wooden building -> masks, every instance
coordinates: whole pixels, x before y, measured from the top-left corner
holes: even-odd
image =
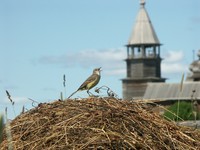
[[[194,99],[200,102],[199,99],[200,101],[200,49],[197,54],[198,58],[198,60],[194,60],[189,66],[190,72],[186,78],[186,79],[181,86],[181,83],[148,83],[148,85],[145,93],[143,99],[155,100],[166,101],[175,101],[179,100],[190,101],[193,99]]]
[[[144,0],[140,0],[140,7],[135,23],[133,30],[127,45],[126,44],[127,50],[127,57],[126,61],[127,69],[127,74],[126,78],[122,79],[123,93],[123,98],[126,99],[134,99],[141,98],[143,97],[149,82],[165,82],[165,78],[161,78],[161,63],[162,59],[160,56],[160,49],[161,43],[160,43],[152,24],[148,14],[145,8],[145,2]]]
[[[198,60],[195,60],[191,63],[189,68],[191,72],[188,74],[186,81],[200,81],[200,49],[197,54],[198,58]]]
[[[189,67],[190,71],[191,71],[188,75],[186,79],[182,84],[180,83],[148,83],[143,99],[161,104],[161,105],[168,106],[178,101],[185,101],[192,102],[193,106],[197,112],[200,112],[200,49],[197,55],[198,55],[198,60],[194,60]]]

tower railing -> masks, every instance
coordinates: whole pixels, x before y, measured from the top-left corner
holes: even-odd
[[[140,54],[128,55],[128,59],[133,59],[146,58],[160,58],[160,55],[158,54],[151,54],[153,53],[145,55],[142,54],[142,53],[138,53]]]

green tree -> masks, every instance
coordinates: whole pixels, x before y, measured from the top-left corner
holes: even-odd
[[[164,112],[164,117],[169,120],[177,121],[186,120],[195,120],[194,113],[192,112],[194,112],[191,102],[187,102],[184,101],[180,102],[179,103],[179,110],[177,113],[178,106],[178,102],[175,103],[167,109],[169,110]],[[197,112],[197,116],[196,116],[197,118],[195,119],[200,119],[200,112]]]

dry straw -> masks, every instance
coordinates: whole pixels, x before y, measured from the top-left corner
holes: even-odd
[[[196,150],[200,149],[200,134],[198,131],[187,128],[177,126],[175,124],[164,119],[157,114],[152,112],[152,106],[144,103],[139,103],[131,101],[119,100],[112,98],[87,98],[89,99],[76,100],[56,101],[52,103],[48,103],[40,104],[35,108],[19,116],[11,122],[11,129],[13,137],[12,142],[14,149],[20,150],[25,149],[37,149],[60,150],[70,149],[81,150],[96,149],[100,150],[115,149],[131,149],[156,150],[160,149],[165,150],[169,150],[173,149],[180,150]],[[8,142],[5,137],[0,147],[1,150],[7,149]]]

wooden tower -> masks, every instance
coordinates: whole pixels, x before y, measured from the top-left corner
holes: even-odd
[[[140,9],[138,14],[136,20],[133,30],[127,45],[126,44],[127,50],[127,57],[126,61],[127,69],[127,77],[123,79],[122,78],[123,94],[123,98],[126,99],[133,99],[142,98],[144,95],[147,85],[148,82],[165,82],[165,78],[161,78],[161,62],[162,60],[160,56],[160,47],[161,45],[153,27],[147,12],[145,8],[145,2],[146,1],[142,0],[140,2]]]

